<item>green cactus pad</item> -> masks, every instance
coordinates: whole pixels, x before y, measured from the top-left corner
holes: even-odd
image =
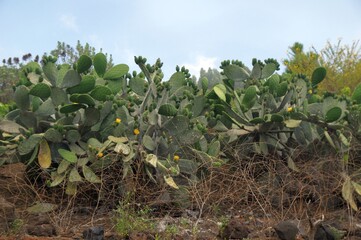
[[[191,130],[187,130],[181,133],[178,137],[179,142],[186,145],[191,145],[197,142],[203,136],[201,132],[199,130],[189,129]]]
[[[255,117],[257,118],[252,118],[254,119],[250,120],[250,123],[255,124],[261,124],[265,122],[265,120],[264,119],[260,117]]]
[[[94,68],[98,76],[102,77],[104,74],[106,70],[107,66],[107,61],[106,57],[103,53],[99,53],[94,56],[93,61]]]
[[[279,95],[277,94],[279,87],[279,76],[275,74],[276,75],[273,75],[267,80],[266,85],[268,85],[270,93],[274,95]]]
[[[112,94],[112,92],[109,88],[105,86],[99,86],[101,85],[97,86],[96,86],[94,90],[92,91],[90,95],[95,99],[99,101],[105,101],[107,100],[107,96]]]
[[[87,93],[94,89],[96,81],[94,77],[90,75],[87,75],[82,77],[82,81],[77,85],[70,88],[67,88],[66,92],[70,94],[77,93]]]
[[[329,123],[332,122],[336,121],[341,117],[342,113],[342,109],[339,107],[334,107],[327,111],[327,113],[325,115],[325,121]]]
[[[226,102],[226,91],[227,91],[225,86],[222,84],[217,84],[213,89],[216,94],[218,97],[220,99],[225,102]]]
[[[24,155],[28,154],[33,151],[33,150],[40,142],[43,138],[42,134],[33,134],[27,139],[26,139],[20,143],[18,147],[18,151],[20,155]]]
[[[277,67],[274,63],[269,63],[265,65],[262,70],[262,77],[260,78],[267,78],[269,77],[276,71]]]
[[[51,94],[51,90],[49,86],[47,84],[43,83],[38,83],[30,90],[29,94],[35,96],[39,97],[43,99],[47,99]]]
[[[55,107],[52,101],[53,100],[49,98],[39,106],[35,113],[38,116],[49,116],[56,113]]]
[[[129,85],[130,89],[138,95],[143,96],[145,95],[144,91],[145,87],[145,80],[141,78],[137,77],[135,77],[129,80]]]
[[[320,67],[316,69],[313,72],[311,80],[312,80],[312,87],[314,87],[318,85],[319,83],[323,81],[326,76],[326,69],[324,67]]]
[[[223,71],[227,78],[231,79],[235,81],[243,81],[250,77],[246,70],[237,65],[229,65],[225,67],[224,67]]]
[[[285,95],[287,93],[288,87],[288,82],[284,81],[285,82],[281,82],[278,87],[277,92],[277,97],[281,97]]]
[[[255,65],[253,67],[250,77],[253,79],[260,79],[262,74],[262,70],[260,65],[258,64],[260,63],[255,63]]]
[[[126,74],[128,73],[129,69],[128,65],[124,64],[119,64],[117,65],[116,65],[111,68],[104,74],[103,78],[107,80],[116,80],[122,77]]]
[[[68,103],[68,96],[64,90],[60,88],[54,87],[52,88],[51,89],[51,98],[54,105],[57,106],[67,103]]]
[[[188,117],[184,116],[176,116],[164,123],[164,128],[172,135],[176,135],[180,134],[186,130],[187,130],[189,125],[189,121]]]
[[[98,123],[100,119],[100,111],[98,109],[90,107],[86,108],[85,111],[84,116],[85,114],[84,125],[87,126],[92,126]]]
[[[351,99],[357,103],[357,104],[361,104],[361,83],[357,85],[351,97]]]
[[[246,89],[245,94],[242,100],[242,106],[243,106],[245,111],[247,111],[251,108],[253,107],[256,102],[257,98],[257,87],[255,86],[250,86]]]
[[[57,86],[57,78],[58,72],[57,68],[55,64],[51,62],[47,62],[43,67],[43,71],[46,77],[49,81],[54,87]]]
[[[81,136],[79,132],[76,130],[70,130],[66,132],[65,137],[68,142],[73,143],[74,143],[80,140]]]
[[[77,69],[78,73],[82,73],[88,70],[92,65],[92,61],[90,57],[86,55],[81,55],[78,60],[77,63]]]
[[[123,85],[126,80],[122,78],[120,78],[116,80],[107,80],[107,86],[110,90],[111,88],[112,93],[115,95],[121,91],[123,87],[127,87]]]
[[[82,104],[78,104],[79,103],[75,104],[70,104],[64,105],[64,106],[60,108],[60,112],[65,114],[70,113],[77,111],[82,108],[86,108],[86,106]]]
[[[185,85],[186,85],[186,81],[185,76],[183,72],[175,72],[171,77],[168,82],[171,88],[171,92],[173,93],[175,91],[179,88]]]
[[[15,91],[14,98],[16,104],[18,108],[22,110],[26,110],[29,109],[30,105],[29,92],[28,88],[23,85],[19,86],[18,86]]]
[[[144,135],[142,142],[142,143],[146,149],[151,150],[149,151],[154,151],[157,145],[152,138],[148,135]]]
[[[81,83],[81,77],[78,72],[72,69],[70,70],[68,70],[64,77],[62,82],[61,85],[62,88],[68,88],[73,87]]]
[[[284,117],[282,115],[278,114],[272,114],[271,117],[271,122],[283,122],[284,121]]]
[[[63,137],[61,133],[57,130],[53,128],[49,128],[44,134],[45,139],[48,141],[55,143],[60,143],[63,139]]]
[[[165,104],[161,106],[160,105],[158,112],[158,114],[166,116],[175,116],[177,114],[177,110],[175,106],[171,104]]]
[[[88,94],[74,94],[70,96],[70,101],[74,102],[75,103],[80,103],[85,104],[91,107],[94,106],[95,106],[95,102],[93,98]]]

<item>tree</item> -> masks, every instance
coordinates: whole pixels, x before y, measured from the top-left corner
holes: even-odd
[[[286,67],[286,72],[296,74],[305,74],[310,80],[312,75],[313,70],[319,66],[325,67],[327,71],[327,75],[325,79],[318,87],[320,92],[325,92],[325,91],[333,93],[351,95],[351,89],[355,88],[357,84],[361,82],[361,54],[358,40],[351,45],[342,45],[340,39],[337,44],[333,45],[328,41],[326,45],[322,50],[318,51],[314,48],[308,52],[304,52],[302,44],[297,42],[290,48],[289,59],[285,60],[284,63]]]
[[[216,69],[207,68],[209,69],[206,72],[202,67],[200,71],[200,76],[199,80],[200,80],[204,77],[206,77],[208,80],[208,87],[209,89],[213,87],[215,85],[222,82],[222,76],[218,70]]]

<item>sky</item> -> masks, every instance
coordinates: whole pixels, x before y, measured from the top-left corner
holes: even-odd
[[[129,65],[131,70],[139,70],[134,63],[134,56],[142,56],[147,58],[149,63],[154,63],[158,57],[164,62],[163,69],[166,80],[175,70],[176,65],[187,67],[193,75],[198,75],[200,68],[219,68],[221,60],[238,59],[250,66],[253,58],[261,59],[274,58],[281,62],[288,57],[289,47],[296,41],[304,44],[305,51],[314,47],[320,50],[329,42],[336,43],[340,38],[345,45],[361,39],[361,0],[305,0],[301,1],[285,0],[181,0],[104,0],[100,1],[92,0],[0,0],[0,28],[2,32],[0,36],[0,58],[19,57],[29,52],[36,56],[55,49],[58,41],[63,42],[75,47],[78,40],[83,44],[88,43],[100,51],[111,54],[115,64],[124,63]]]

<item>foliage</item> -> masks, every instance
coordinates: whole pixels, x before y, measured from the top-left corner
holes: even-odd
[[[310,78],[312,73],[312,70],[321,65],[327,70],[327,75],[324,81],[320,84],[319,89],[322,93],[326,91],[333,93],[344,94],[350,96],[352,91],[361,80],[361,59],[360,48],[357,41],[350,45],[342,45],[340,40],[335,44],[327,43],[323,49],[319,51],[313,48],[311,51],[305,52],[301,43],[296,43],[290,48],[289,59],[285,60],[284,63],[287,67],[286,71],[295,74],[303,74]]]
[[[228,160],[222,151],[222,146],[237,142],[246,143],[248,147],[239,147],[244,154],[277,155],[295,171],[299,171],[294,160],[294,151],[300,146],[307,147],[317,141],[332,147],[343,163],[345,176],[343,195],[354,209],[353,194],[359,190],[357,183],[347,171],[347,160],[352,138],[361,139],[361,120],[360,116],[361,94],[361,85],[357,86],[350,97],[330,94],[319,95],[315,94],[326,77],[327,69],[319,66],[307,75],[285,73],[281,75],[275,72],[280,69],[278,62],[273,59],[262,61],[253,58],[251,70],[238,60],[224,61],[221,66],[221,78],[211,86],[207,77],[203,76],[197,84],[187,69],[177,66],[176,71],[167,81],[163,80],[162,63],[159,59],[151,66],[144,57],[134,57],[141,71],[129,73],[128,65],[120,64],[110,66],[105,54],[97,53],[92,56],[81,55],[76,62],[59,64],[55,56],[44,56],[40,64],[31,61],[21,69],[22,76],[15,90],[14,98],[17,108],[9,112],[0,123],[2,133],[1,154],[17,153],[16,157],[30,165],[36,164],[42,170],[50,173],[49,187],[66,185],[66,194],[76,195],[78,185],[87,182],[97,184],[102,181],[98,174],[115,161],[122,163],[122,178],[130,177],[141,168],[142,174],[158,184],[165,184],[183,193],[180,184],[189,181],[197,181],[199,175],[205,173],[208,167],[221,165]]]

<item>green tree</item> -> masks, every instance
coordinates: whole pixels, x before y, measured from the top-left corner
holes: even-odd
[[[326,79],[319,85],[318,89],[322,92],[327,92],[350,95],[351,94],[351,90],[355,88],[357,84],[361,82],[361,54],[358,40],[351,45],[342,45],[340,40],[335,44],[327,43],[325,47],[319,51],[314,48],[306,53],[304,50],[302,44],[297,42],[291,47],[287,59],[283,62],[286,67],[286,72],[296,74],[304,74],[311,80],[312,73],[315,68],[322,66],[326,68],[327,72]]]
[[[210,89],[215,85],[222,82],[222,76],[218,70],[214,68],[215,69],[210,68],[209,67],[207,71],[202,68],[201,68],[200,72],[200,76],[199,80],[200,80],[204,77],[206,77],[208,80],[208,89]]]

